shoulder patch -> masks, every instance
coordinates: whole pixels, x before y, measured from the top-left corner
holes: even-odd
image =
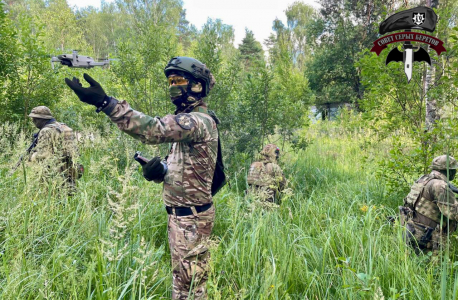
[[[175,116],[175,120],[180,127],[186,130],[190,130],[191,129],[195,126],[195,122],[190,114],[182,113],[179,114]]]

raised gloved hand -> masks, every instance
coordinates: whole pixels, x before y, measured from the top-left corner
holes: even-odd
[[[110,98],[106,94],[100,84],[91,77],[88,74],[84,73],[84,78],[90,85],[90,87],[86,88],[83,87],[78,78],[74,77],[72,80],[65,78],[66,83],[75,93],[81,101],[95,106],[98,108],[98,112],[109,104]]]
[[[158,181],[162,181],[166,173],[167,169],[166,170],[166,165],[161,162],[161,158],[159,157],[153,157],[149,162],[142,166],[143,170],[143,175],[146,180],[151,181],[153,180]]]

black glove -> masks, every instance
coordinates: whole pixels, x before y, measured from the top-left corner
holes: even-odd
[[[86,88],[83,87],[78,78],[74,77],[73,76],[73,80],[66,78],[65,79],[66,84],[72,89],[82,102],[88,103],[97,107],[97,112],[101,111],[104,108],[110,103],[110,98],[106,94],[100,84],[88,75],[89,74],[84,73],[84,78],[90,85],[90,87]]]
[[[166,169],[164,165],[161,161],[161,157],[153,157],[149,162],[142,166],[143,170],[143,175],[145,179],[149,181],[156,180],[162,181],[165,175],[166,171]]]

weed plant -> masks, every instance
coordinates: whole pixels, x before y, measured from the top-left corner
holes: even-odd
[[[388,193],[385,184],[375,177],[374,153],[382,160],[387,150],[373,143],[369,132],[355,129],[349,132],[327,124],[318,124],[302,134],[312,141],[304,152],[284,148],[281,163],[289,182],[280,207],[269,206],[243,195],[244,182],[233,182],[214,198],[217,214],[211,245],[212,250],[211,271],[208,283],[209,299],[456,299],[458,286],[456,234],[450,235],[451,245],[436,257],[425,255],[416,256],[402,241],[402,229],[397,222],[389,223],[387,217],[397,214],[397,206],[402,204],[403,193]],[[79,147],[86,174],[78,181],[77,193],[70,197],[61,189],[59,179],[48,181],[39,178],[39,168],[26,163],[11,175],[10,170],[26,145],[26,135],[13,125],[5,124],[0,130],[0,192],[2,196],[0,215],[0,299],[169,299],[171,294],[171,271],[166,229],[166,215],[161,198],[161,186],[144,180],[139,166],[131,157],[138,149],[151,157],[160,153],[157,148],[144,145],[113,128],[107,128],[103,136],[94,131],[94,138],[89,138],[90,129],[83,130]],[[243,180],[243,176],[232,175],[233,181]],[[240,166],[241,173],[246,172],[248,166]]]

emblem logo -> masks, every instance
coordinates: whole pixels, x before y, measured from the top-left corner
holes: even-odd
[[[178,114],[175,118],[175,119],[179,126],[186,130],[189,130],[194,127],[194,122],[191,118],[189,114]]]
[[[379,33],[383,35],[391,32],[395,32],[391,34],[383,36],[374,42],[371,51],[379,55],[389,44],[399,42],[404,42],[402,51],[398,51],[398,47],[394,47],[387,56],[386,61],[386,65],[392,62],[404,62],[404,69],[408,82],[412,79],[413,65],[414,62],[425,62],[431,65],[431,59],[426,47],[421,48],[420,43],[428,44],[439,55],[447,50],[443,47],[443,42],[436,37],[417,32],[412,31],[413,29],[434,32],[437,21],[437,16],[432,8],[426,7],[419,7],[408,10],[399,12],[392,15],[381,23],[379,29]],[[412,17],[412,22],[405,21]],[[396,31],[404,30],[402,33]]]
[[[412,19],[414,24],[418,25],[422,25],[425,21],[425,13],[413,13],[413,15]]]

